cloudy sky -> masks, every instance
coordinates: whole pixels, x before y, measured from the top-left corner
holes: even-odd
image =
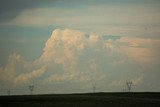
[[[126,88],[126,81],[132,81],[133,83],[132,91],[160,91],[160,42],[160,0],[0,0],[0,95],[6,94],[7,90],[11,90],[11,94],[29,94],[29,90],[28,86],[33,83],[35,87],[34,90],[34,94],[55,93],[66,93],[91,92],[93,86],[96,86],[96,91],[100,92],[104,91],[108,92],[121,91]]]

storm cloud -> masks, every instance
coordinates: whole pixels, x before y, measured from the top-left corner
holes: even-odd
[[[4,66],[0,67],[0,73],[1,71],[0,79],[0,83],[3,84],[2,90],[13,89],[21,90],[22,86],[24,88],[29,84],[35,84],[39,87],[49,87],[45,91],[37,89],[37,93],[44,93],[53,92],[50,90],[54,89],[54,93],[80,92],[90,91],[93,84],[97,86],[99,91],[119,91],[119,89],[123,88],[126,80],[131,80],[136,86],[135,91],[140,91],[143,86],[146,89],[150,90],[150,86],[146,85],[145,82],[153,86],[152,90],[156,90],[156,83],[152,84],[153,81],[156,81],[149,75],[151,74],[155,76],[159,75],[158,70],[158,66],[153,64],[154,62],[158,64],[160,55],[156,50],[159,46],[160,41],[152,39],[146,39],[127,37],[118,37],[116,40],[115,37],[106,37],[98,35],[91,34],[87,34],[83,32],[77,30],[69,29],[55,29],[52,33],[51,37],[47,40],[44,47],[40,57],[32,61],[28,61],[23,58],[20,54],[14,53],[9,56],[8,63]],[[25,92],[18,93],[18,90],[16,94],[22,94]]]

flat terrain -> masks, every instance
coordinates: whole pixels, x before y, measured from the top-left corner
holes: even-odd
[[[94,93],[76,94],[58,94],[40,95],[30,95],[12,96],[0,96],[0,107],[160,107],[160,93],[137,93],[131,93],[133,92],[128,93],[124,92],[126,93]]]

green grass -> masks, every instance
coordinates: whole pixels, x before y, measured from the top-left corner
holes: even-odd
[[[160,93],[86,93],[84,94],[58,94],[40,95],[31,95],[11,96],[0,96],[0,107],[160,107]]]

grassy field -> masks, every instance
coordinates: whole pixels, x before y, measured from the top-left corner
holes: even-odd
[[[0,96],[0,107],[160,107],[160,93],[134,93],[130,92],[132,93],[94,93],[76,94],[59,94],[41,95],[31,95],[11,96]]]

